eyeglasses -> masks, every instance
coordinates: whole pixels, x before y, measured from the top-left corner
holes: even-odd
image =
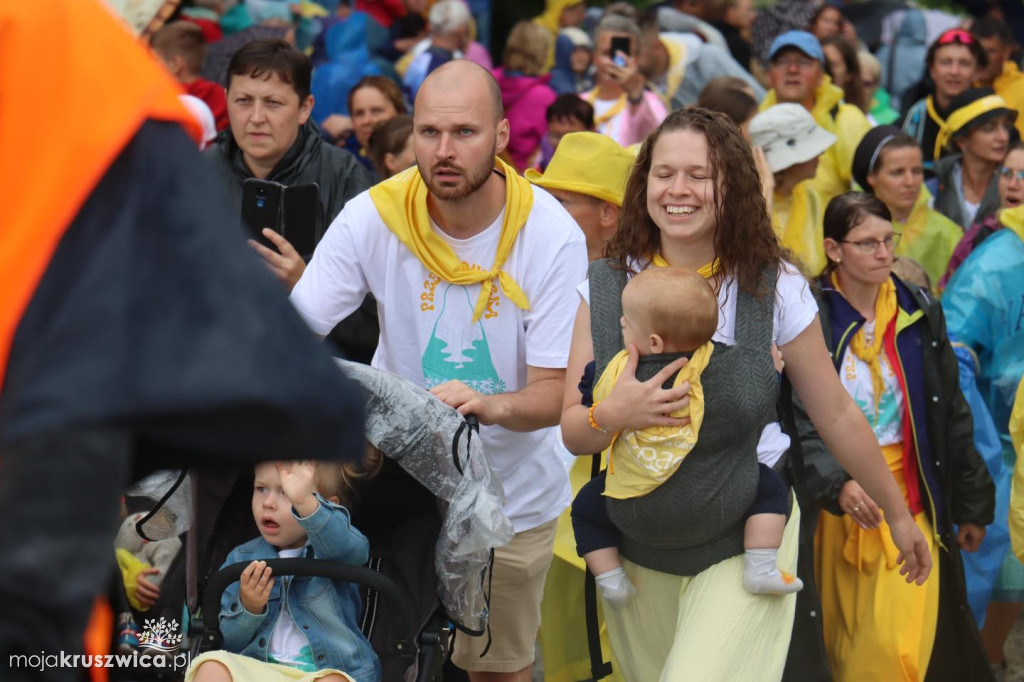
[[[1008,181],[1015,177],[1018,181],[1024,182],[1024,169],[1015,170],[1005,166],[999,166],[998,171],[999,175],[1004,179]]]
[[[972,45],[975,43],[975,37],[969,32],[962,29],[952,29],[944,33],[937,39],[936,44],[941,45],[957,44]]]
[[[816,64],[820,64],[819,61],[808,56],[800,55],[793,55],[786,57],[781,57],[771,62],[770,67],[778,67],[784,70],[788,70],[791,66],[795,66],[804,71],[812,69]]]
[[[891,251],[898,245],[900,237],[900,233],[891,233],[883,239],[875,239],[856,241],[852,241],[842,240],[842,243],[850,244],[856,247],[862,253],[866,255],[874,254],[880,246],[884,246],[886,250]]]

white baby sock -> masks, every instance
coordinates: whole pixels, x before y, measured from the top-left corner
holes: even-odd
[[[756,594],[772,594],[781,595],[793,593],[802,589],[803,585],[802,581],[794,575],[779,570],[777,564],[777,549],[752,549],[745,552],[745,565],[743,577],[744,587],[749,591]]]
[[[620,608],[630,601],[636,594],[636,590],[621,566],[619,567],[595,576],[597,586],[608,603],[614,608]]]

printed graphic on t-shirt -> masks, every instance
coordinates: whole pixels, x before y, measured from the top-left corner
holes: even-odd
[[[506,385],[499,375],[493,361],[482,320],[497,318],[498,297],[497,286],[494,287],[483,315],[476,323],[472,322],[476,291],[472,297],[468,287],[445,282],[432,273],[424,284],[426,290],[422,296],[421,310],[434,315],[434,324],[422,358],[423,372],[427,388],[452,380],[458,380],[477,392],[490,395],[506,392]],[[476,270],[480,267],[463,264]]]
[[[882,376],[884,389],[876,404],[870,369],[866,363],[858,358],[847,348],[844,358],[841,381],[869,423],[880,445],[890,445],[902,442],[903,399],[898,377],[884,353],[881,358]],[[871,343],[874,325],[865,325],[867,342]]]

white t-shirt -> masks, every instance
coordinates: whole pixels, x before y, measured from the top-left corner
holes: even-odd
[[[315,671],[316,667],[308,639],[296,625],[287,608],[286,597],[268,645],[268,661],[298,668],[307,671]],[[304,556],[305,548],[295,549],[278,549],[279,558],[296,558]],[[285,579],[278,576],[277,580]]]
[[[876,410],[874,389],[868,364],[856,357],[848,346],[845,351],[839,373],[841,382],[865,416],[881,446],[891,445],[903,442],[903,393],[897,376],[887,356],[883,353],[881,358],[882,376],[884,389]],[[874,336],[875,321],[863,325],[866,343],[871,344]]]
[[[583,233],[559,203],[541,188],[533,187],[533,210],[502,268],[522,287],[531,309],[520,310],[495,283],[487,309],[477,324],[472,322],[473,309],[482,285],[450,285],[428,271],[411,251],[384,225],[367,191],[349,201],[328,230],[290,298],[313,331],[325,336],[335,324],[356,309],[367,292],[376,296],[381,330],[380,341],[371,365],[408,379],[427,388],[455,378],[485,394],[517,391],[525,386],[527,365],[542,368],[566,368],[578,300],[574,294],[574,285],[586,276],[587,255]],[[555,519],[572,499],[567,474],[547,429],[522,434],[494,426],[483,426],[481,433],[488,461],[502,483],[508,500],[505,510],[517,533]],[[434,226],[435,232],[449,244],[462,262],[489,270],[493,264],[502,226],[502,215],[489,228],[467,240],[453,239]]]
[[[776,297],[773,312],[773,342],[780,347],[792,341],[814,321],[818,308],[807,281],[795,266],[785,262],[780,270],[776,286]],[[735,345],[735,320],[739,287],[735,278],[729,276],[718,290],[718,299],[720,307],[719,327],[712,340],[728,345]],[[770,467],[775,465],[790,446],[790,438],[782,431],[781,424],[776,422],[766,425],[760,437],[757,449],[759,461]],[[580,295],[589,305],[589,282],[584,282],[576,288]]]

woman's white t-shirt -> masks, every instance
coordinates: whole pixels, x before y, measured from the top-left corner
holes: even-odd
[[[775,344],[781,347],[791,342],[813,322],[818,312],[818,307],[806,278],[791,264],[785,262],[780,270],[776,286],[772,338]],[[719,327],[712,340],[728,345],[735,345],[735,318],[739,288],[735,277],[728,277],[718,291],[718,299],[720,308]],[[780,423],[774,422],[764,427],[758,445],[758,461],[773,467],[790,447],[790,438],[783,432]],[[589,306],[589,282],[583,282],[576,289]]]

